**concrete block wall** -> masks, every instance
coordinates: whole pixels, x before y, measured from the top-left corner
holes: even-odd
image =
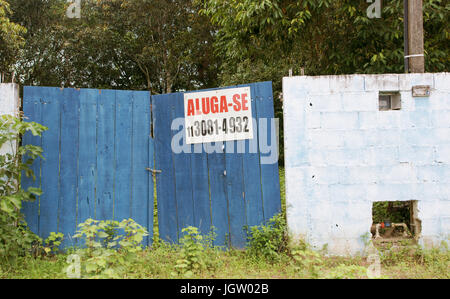
[[[11,83],[0,83],[0,115],[4,115],[6,114],[15,116],[19,116],[20,106],[19,89],[19,85]],[[12,151],[11,146],[6,144],[0,149],[0,153],[7,153]]]
[[[422,222],[422,232],[418,243],[428,246],[436,246],[443,241],[448,242],[450,231],[450,73],[401,74],[287,77],[283,79],[286,193],[288,226],[293,237],[304,239],[316,249],[327,248],[329,253],[335,255],[347,255],[364,254],[365,246],[363,235],[369,234],[372,221],[372,204],[376,201],[418,201],[418,217]],[[398,91],[401,96],[401,110],[379,111],[378,95],[380,91]],[[412,87],[417,85],[429,85],[432,93],[427,97],[412,97]]]

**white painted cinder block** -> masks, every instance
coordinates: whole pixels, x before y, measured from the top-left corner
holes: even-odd
[[[370,233],[372,205],[376,201],[418,201],[418,216],[422,223],[422,232],[419,243],[425,246],[436,246],[442,241],[448,242],[450,217],[450,73],[429,74],[404,74],[297,77],[283,78],[285,129],[286,196],[288,225],[293,239],[304,239],[317,249],[327,248],[330,255],[353,255],[366,253],[362,236]],[[378,111],[378,95],[380,91],[398,91],[401,96],[401,109],[394,111]],[[412,87],[417,85],[429,85],[432,93],[427,97],[412,97]]]
[[[19,87],[17,84],[7,83],[0,83],[0,115],[6,114],[13,115],[17,115],[20,106],[19,95]]]
[[[19,87],[17,84],[7,83],[0,83],[0,115],[9,115],[18,116],[20,110]],[[10,153],[15,150],[8,144],[4,144],[0,151],[1,154]]]

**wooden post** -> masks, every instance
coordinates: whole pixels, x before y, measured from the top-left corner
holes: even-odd
[[[408,0],[408,43],[409,53],[407,54],[409,62],[409,71],[412,73],[425,73],[424,47],[423,17],[423,9],[422,0]]]

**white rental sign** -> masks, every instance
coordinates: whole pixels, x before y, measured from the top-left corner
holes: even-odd
[[[252,117],[251,96],[250,87],[236,88],[199,92],[185,93],[184,97],[186,140],[186,144],[191,144],[238,140],[253,139],[253,128]]]

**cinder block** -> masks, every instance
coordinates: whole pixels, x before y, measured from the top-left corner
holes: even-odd
[[[408,112],[409,116],[409,124],[414,128],[430,128],[432,127],[431,114],[431,110],[418,110],[414,111],[410,111]]]
[[[415,109],[415,104],[414,99],[412,96],[412,92],[410,91],[400,91],[401,103],[401,111],[414,111]]]
[[[333,199],[330,196],[329,188],[329,184],[327,183],[325,184],[320,184],[312,185],[308,193],[309,199],[313,200],[314,201],[329,201]]]
[[[306,115],[305,119],[306,123],[306,128],[309,129],[316,129],[321,128],[321,112],[308,112]]]
[[[333,184],[329,186],[330,197],[337,201],[341,201],[343,200],[347,203],[353,200],[364,200],[367,196],[367,190],[363,184],[357,184],[356,182],[352,184]]]
[[[432,122],[432,126],[435,128],[450,128],[450,110],[434,110],[436,111],[432,111],[431,118]]]
[[[384,166],[388,166],[397,165],[399,162],[399,150],[397,146],[373,146],[365,149],[364,152],[364,157],[366,164],[371,165]]]
[[[435,148],[432,146],[416,146],[407,144],[399,145],[399,162],[404,162],[411,163],[414,165],[424,165],[433,163],[435,154]]]
[[[335,130],[327,130],[319,129],[317,130],[310,130],[307,136],[310,148],[308,149],[329,148],[343,147],[343,142],[342,133]]]
[[[399,111],[378,111],[376,115],[377,115],[377,128],[380,129],[397,129],[401,127],[401,116],[403,113]]]
[[[370,145],[370,138],[372,138],[371,131],[367,130],[347,130],[342,133],[343,142],[345,148],[350,149],[357,149],[364,148]]]
[[[434,86],[434,78],[432,73],[411,73],[407,74],[399,74],[399,84],[400,90],[407,91],[411,91],[412,93],[412,87],[418,85],[429,85],[433,90]]]
[[[384,74],[382,75],[365,75],[365,90],[368,91],[399,91],[399,75],[397,74]]]
[[[342,93],[342,107],[344,111],[378,111],[378,92],[361,92],[357,93]]]
[[[414,98],[413,98],[415,109],[416,110],[432,110],[433,105],[431,103],[430,98],[420,97],[416,97]],[[434,105],[435,107],[435,104]]]
[[[340,166],[359,166],[364,165],[364,159],[361,153],[363,149],[357,148],[341,148],[339,149],[328,150],[324,153],[324,157],[328,165]]]
[[[438,141],[436,138],[437,131],[435,129],[429,128],[416,128],[412,129],[406,129],[401,131],[402,142],[410,145],[425,146],[434,146]],[[445,135],[444,138],[445,140]]]
[[[305,118],[305,114],[306,110],[305,105],[306,99],[304,98],[293,98],[288,100],[286,99],[283,104],[283,110],[284,118],[287,119],[299,119],[303,120]]]
[[[439,186],[439,192],[441,196],[441,200],[450,201],[450,184],[446,183],[440,183]],[[450,211],[445,211],[448,213],[450,213]]]
[[[378,183],[376,184],[371,184],[367,185],[367,191],[368,197],[372,202],[379,201],[397,201],[414,200],[420,197],[417,194],[419,184],[409,184],[399,183],[395,184],[385,183]]]
[[[309,168],[310,172],[309,175],[311,184],[324,184],[326,185],[335,184],[339,182],[341,170],[342,170],[342,167],[336,166],[327,166],[323,167],[313,166]]]
[[[20,107],[19,98],[19,87],[17,84],[9,83],[0,83],[0,114],[17,115]]]
[[[359,112],[359,128],[362,129],[373,129],[377,128],[378,125],[377,118],[378,111],[375,112],[371,111],[369,112]]]
[[[309,164],[313,166],[319,166],[323,167],[328,165],[328,158],[327,156],[329,151],[325,149],[315,149],[317,150],[310,151],[308,152]]]
[[[449,167],[450,167],[449,163],[450,165],[450,145],[440,144],[435,147],[435,151],[436,155],[435,157],[435,161],[439,163],[446,163],[448,168]]]
[[[311,95],[305,99],[305,102],[307,110],[312,111],[326,112],[335,111],[342,111],[343,109],[342,102],[342,98],[341,94],[337,93],[331,93],[329,94],[315,95]]]
[[[329,76],[329,87],[331,92],[363,92],[364,90],[365,83],[364,76],[360,75],[340,75],[338,76]]]
[[[295,167],[304,165],[308,163],[309,163],[309,159],[308,155],[309,151],[307,146],[303,144],[304,145],[292,145],[292,147],[290,143],[285,144],[285,164],[286,166]]]
[[[305,80],[306,87],[310,95],[318,95],[329,94],[330,92],[330,81],[329,76],[307,76]],[[304,78],[302,77],[298,77],[302,79]]]
[[[345,130],[352,129],[357,129],[359,125],[358,120],[358,112],[323,112],[321,115],[321,127],[327,129]]]
[[[434,88],[437,90],[443,90],[450,91],[450,73],[446,72],[447,73],[437,73],[433,74],[434,76]]]
[[[450,128],[435,128],[434,131],[435,143],[438,144],[450,144]]]
[[[447,166],[441,165],[437,164],[439,165],[430,165],[416,166],[416,169],[417,179],[419,183],[424,182],[431,182],[436,183],[443,182],[446,180],[445,176],[447,171],[445,170],[449,167]]]
[[[412,183],[416,183],[415,167],[408,163],[402,163],[397,165],[387,166],[380,166],[379,171],[380,182],[386,184],[397,183],[408,184]]]
[[[300,76],[302,77],[284,77],[283,80],[283,102],[289,101],[293,99],[299,98],[303,98],[309,89],[308,81],[308,77],[304,76]]]
[[[368,184],[377,183],[379,174],[375,166],[358,166],[356,167],[345,167],[345,171],[343,171],[339,178],[339,183],[344,184]]]
[[[328,226],[328,222],[331,216],[332,212],[331,205],[329,201],[324,201],[311,199],[309,202],[308,210],[310,222],[309,226],[310,225],[311,225],[318,222],[327,223],[324,225]]]
[[[400,144],[402,142],[401,137],[402,131],[399,129],[391,128],[393,129],[385,129],[371,130],[370,135],[367,135],[368,136],[366,140],[368,144],[368,145],[381,146],[392,146]],[[369,130],[368,133],[369,134]]]
[[[434,202],[441,197],[440,190],[441,192],[440,183],[432,182],[422,182],[419,184],[417,184],[417,190],[414,196],[424,203],[428,204],[432,202]]]
[[[448,90],[433,90],[430,97],[429,98],[430,108],[433,110],[440,110],[438,111],[446,110],[450,110],[450,91]]]

